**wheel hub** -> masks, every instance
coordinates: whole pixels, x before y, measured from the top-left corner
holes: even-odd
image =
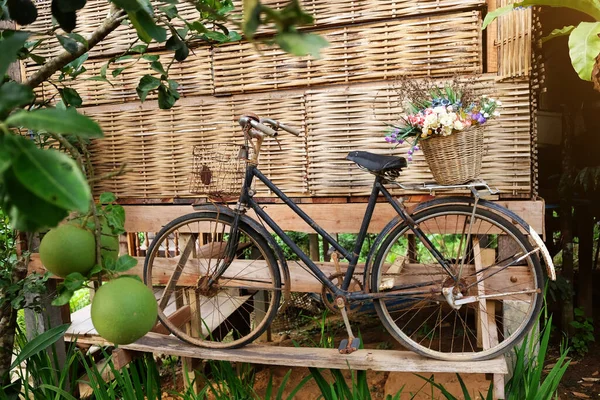
[[[202,276],[198,281],[197,285],[196,292],[202,296],[207,297],[212,297],[216,296],[220,289],[219,284],[215,282],[211,284],[208,276]]]

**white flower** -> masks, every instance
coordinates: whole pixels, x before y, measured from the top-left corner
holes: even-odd
[[[496,111],[492,114],[496,117],[498,117],[502,114],[500,112]]]
[[[430,114],[425,117],[424,126],[425,127],[429,127],[433,126],[438,125],[438,116],[435,114]]]
[[[450,112],[454,111],[453,105],[452,107],[451,105],[447,107],[447,111]]]
[[[497,100],[496,103],[498,106],[502,106],[502,102],[499,100]]]
[[[442,106],[438,106],[438,107],[433,108],[434,113],[442,115],[447,113],[446,107]]]
[[[486,95],[482,95],[482,99],[483,97],[484,99],[489,97]]]
[[[465,126],[464,125],[460,120],[456,120],[454,123],[454,129],[459,131],[463,130]]]
[[[489,118],[489,114],[488,113],[484,113],[483,115],[486,119]]]
[[[490,97],[490,102],[494,103],[497,101],[495,99],[491,98]]]

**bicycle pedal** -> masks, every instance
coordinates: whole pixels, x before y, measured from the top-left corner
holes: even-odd
[[[354,352],[360,348],[360,338],[359,338],[354,337],[349,343],[349,339],[344,339],[341,341],[338,349],[340,354],[350,354]]]

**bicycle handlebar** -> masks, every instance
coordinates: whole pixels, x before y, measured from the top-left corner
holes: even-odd
[[[249,116],[243,116],[239,119],[239,123],[244,129],[249,123],[252,128],[256,129],[265,134],[269,136],[277,136],[278,132],[276,131],[280,128],[293,135],[298,136],[300,135],[300,131],[269,118],[260,119],[260,122],[254,118]]]

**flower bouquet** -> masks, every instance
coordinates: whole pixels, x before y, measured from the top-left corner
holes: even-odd
[[[407,142],[410,146],[407,157],[410,162],[415,151],[422,150],[436,182],[445,185],[462,184],[479,176],[483,151],[483,127],[491,119],[500,115],[497,109],[503,103],[485,95],[476,97],[467,83],[455,81],[443,87],[427,82],[427,88],[420,87],[418,83],[405,83],[404,94],[407,98],[403,105],[406,112],[397,124],[390,124],[390,130],[384,139],[390,144],[400,144]]]

